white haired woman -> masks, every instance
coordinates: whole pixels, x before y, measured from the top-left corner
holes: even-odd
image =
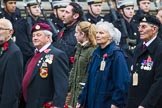
[[[82,107],[87,108],[122,108],[125,106],[127,95],[128,88],[130,80],[130,78],[127,65],[123,51],[117,46],[115,41],[120,40],[120,34],[118,37],[117,34],[118,30],[114,27],[112,23],[104,22],[98,22],[96,25],[96,31],[97,29],[96,35],[96,39],[98,46],[93,53],[88,68],[88,78],[85,86],[83,90],[78,99],[78,102],[76,108]]]

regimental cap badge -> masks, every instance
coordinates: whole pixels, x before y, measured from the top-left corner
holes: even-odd
[[[140,22],[146,22],[150,24],[156,25],[158,27],[162,26],[161,25],[160,21],[159,20],[156,16],[148,15],[142,17],[141,18],[139,21]]]
[[[145,16],[142,20],[144,22],[148,21],[147,20]]]
[[[40,25],[36,25],[35,28],[37,30],[41,29],[40,28]]]

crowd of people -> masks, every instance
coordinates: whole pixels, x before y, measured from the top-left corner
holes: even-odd
[[[88,12],[84,12],[82,7],[76,2],[68,0],[53,1],[51,5],[52,12],[48,17],[41,7],[41,0],[25,0],[24,4],[26,17],[22,17],[20,9],[16,5],[17,0],[2,0],[3,8],[0,8],[0,93],[0,108],[162,108],[162,59],[162,31],[162,8],[158,9],[155,15],[150,14],[150,8],[151,0],[132,0],[108,1],[108,5],[110,6],[110,12],[104,15],[102,13],[102,0],[87,0]],[[136,3],[138,7],[138,11],[134,9]]]

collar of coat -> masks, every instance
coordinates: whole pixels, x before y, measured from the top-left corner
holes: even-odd
[[[117,46],[116,45],[114,41],[113,41],[104,48],[104,49],[101,49],[101,46],[98,46],[97,49],[94,51],[94,55],[98,55],[99,57],[100,55],[97,54],[100,54],[101,50],[104,50],[105,53],[104,54],[107,53],[109,57],[112,56],[114,51],[119,50],[119,51],[123,51]],[[102,56],[102,55],[101,55]],[[126,55],[125,56],[126,56]]]
[[[147,48],[148,51],[152,54],[154,54],[155,51],[158,47],[161,42],[161,39],[159,37],[155,37],[157,38],[153,41],[152,42]],[[136,49],[141,51],[141,50],[143,43],[142,41],[141,43],[138,44],[140,45],[137,45]],[[137,51],[135,50],[135,52],[139,52]]]

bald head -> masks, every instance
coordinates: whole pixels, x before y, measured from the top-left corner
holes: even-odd
[[[12,23],[7,19],[3,18],[2,18],[0,20],[0,25],[4,26],[4,27],[9,29],[13,29]]]
[[[13,31],[13,27],[10,21],[6,19],[2,18],[1,20],[0,18],[0,45],[7,41],[12,37]]]

